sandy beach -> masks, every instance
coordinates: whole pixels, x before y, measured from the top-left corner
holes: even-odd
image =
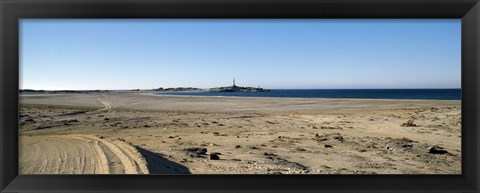
[[[172,96],[156,96],[150,93],[124,92],[105,92],[101,93],[51,94],[20,94],[20,123],[19,174],[26,174],[461,174],[461,100],[396,100],[362,99],[274,98]]]

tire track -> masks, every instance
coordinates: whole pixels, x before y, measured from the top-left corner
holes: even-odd
[[[99,146],[102,150],[107,160],[107,169],[108,173],[113,174],[125,174],[124,166],[122,164],[119,158],[106,146],[98,141],[97,141],[99,144]]]
[[[101,104],[105,107],[96,111],[109,111],[112,107],[112,105],[108,102],[104,100],[104,99],[108,96],[106,95],[104,93],[102,98],[97,98],[97,102],[101,103]]]
[[[135,147],[123,141],[115,140],[105,139],[90,135],[55,135],[53,136],[39,136],[31,137],[25,142],[21,141],[22,145],[22,150],[20,158],[20,174],[106,174],[113,173],[136,174],[149,174],[146,160]]]
[[[108,174],[110,173],[109,168],[109,163],[107,157],[105,153],[100,146],[98,141],[94,141],[93,144],[95,153],[98,159],[97,163],[99,163],[100,164],[96,164],[95,167],[94,173],[99,174]]]
[[[108,139],[101,139],[97,137],[88,136],[84,136],[85,138],[97,140],[101,142],[104,145],[119,159],[123,166],[125,174],[148,174],[149,172],[147,168],[145,159],[141,155],[134,147],[122,141],[117,140],[113,141]]]

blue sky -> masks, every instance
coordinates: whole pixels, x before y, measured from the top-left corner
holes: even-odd
[[[188,86],[206,88],[230,85],[234,76],[239,86],[259,86],[272,89],[289,88],[305,89],[358,88],[460,88],[461,72],[461,23],[460,19],[404,20],[324,20],[183,20],[179,19],[133,20],[118,20],[22,19],[20,23],[20,88],[53,90],[66,89],[76,90],[91,89],[144,89]]]

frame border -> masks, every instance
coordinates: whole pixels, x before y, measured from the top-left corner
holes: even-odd
[[[475,0],[296,0],[139,0],[0,0],[0,131],[0,192],[222,192],[479,192],[480,157],[479,146],[480,84],[480,3]],[[437,18],[462,18],[462,175],[150,175],[18,175],[18,99],[19,53],[19,22],[20,18],[249,18],[283,18]]]

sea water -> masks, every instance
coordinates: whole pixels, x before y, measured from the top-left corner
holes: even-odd
[[[162,95],[172,95],[195,96],[212,96],[235,97],[270,97],[293,98],[347,98],[370,99],[412,99],[435,100],[461,100],[461,89],[274,89],[268,92],[160,92],[155,94]]]

